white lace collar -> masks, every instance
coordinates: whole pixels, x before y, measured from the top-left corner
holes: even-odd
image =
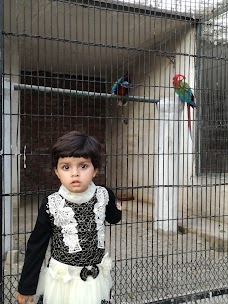
[[[60,187],[58,192],[62,197],[68,201],[73,203],[80,204],[84,203],[90,200],[93,196],[96,190],[96,187],[94,183],[92,182],[91,182],[88,188],[85,192],[79,193],[75,193],[71,192],[68,190],[62,185]]]

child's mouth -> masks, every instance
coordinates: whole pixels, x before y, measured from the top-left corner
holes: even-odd
[[[75,185],[76,183],[76,185],[81,183],[78,181],[74,181],[71,183]]]

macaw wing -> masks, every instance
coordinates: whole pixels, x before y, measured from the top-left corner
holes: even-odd
[[[111,93],[114,94],[112,93],[116,94],[117,92],[118,86],[122,84],[123,80],[123,76],[121,76],[114,84],[112,87]]]
[[[185,99],[192,107],[196,107],[196,105],[194,101],[194,96],[192,90],[188,84],[189,83],[185,83],[183,87],[184,91]]]
[[[184,91],[183,88],[179,88],[175,87],[174,90],[177,95],[178,93],[178,95],[181,100],[181,101],[185,101],[183,99],[184,95]]]
[[[179,90],[180,90],[181,97],[183,98],[183,101],[187,102],[191,100],[192,95],[193,95],[191,90],[188,84],[189,83],[181,83],[180,86]]]
[[[192,94],[190,90],[183,88],[183,90],[182,95],[185,102],[190,102],[192,99]]]
[[[177,93],[179,97],[182,102],[188,102],[189,98],[190,100],[189,95],[189,93],[182,87],[180,88],[174,88],[175,92]]]
[[[118,86],[117,82],[116,81],[112,87],[111,93],[114,94],[116,94]]]
[[[188,84],[185,85],[187,86],[182,85],[182,86],[178,88],[174,88],[175,92],[177,93],[179,97],[182,102],[185,102],[189,104],[193,107],[196,107],[196,105],[194,101],[194,98],[193,93]]]
[[[120,76],[122,77],[118,78],[117,83],[119,84],[123,83],[124,77],[125,76]]]

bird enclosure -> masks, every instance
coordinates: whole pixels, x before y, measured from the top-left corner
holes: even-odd
[[[113,260],[113,304],[183,303],[212,298],[217,303],[228,294],[228,108],[228,1],[216,0],[112,1],[56,0],[0,0],[1,96],[1,163],[2,175],[1,192],[2,246],[1,285],[2,304],[13,304],[23,263],[27,241],[34,226],[43,195],[59,189],[59,181],[54,175],[51,162],[51,147],[58,137],[72,130],[84,131],[101,141],[103,165],[95,179],[96,184],[109,186],[121,202],[123,210],[122,221],[115,225],[106,224],[106,248]],[[181,98],[181,91],[189,93],[196,107],[188,107],[190,100]],[[179,81],[174,85],[175,75],[183,75],[184,89]]]

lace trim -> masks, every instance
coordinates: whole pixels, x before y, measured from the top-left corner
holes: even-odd
[[[94,205],[95,221],[97,225],[98,237],[98,248],[104,249],[105,237],[105,224],[104,226],[105,217],[106,205],[108,204],[109,198],[108,191],[103,187],[97,186],[97,190],[96,194],[97,200],[98,202]]]
[[[78,224],[75,218],[74,217],[74,213],[71,207],[64,207],[65,203],[65,199],[60,196],[58,192],[57,192],[48,196],[48,200],[49,212],[53,215],[54,219],[54,224],[59,227],[62,227],[63,241],[65,245],[69,248],[69,253],[72,253],[82,251],[82,249],[79,243],[78,232],[77,226]]]
[[[57,192],[48,196],[48,203],[49,211],[53,215],[54,219],[54,224],[59,227],[62,227],[63,241],[65,245],[69,248],[69,253],[73,253],[82,251],[79,241],[78,234],[78,230],[77,228],[78,224],[74,216],[74,212],[71,207],[65,206],[65,199],[61,197],[59,193]],[[109,198],[108,191],[103,187],[97,186],[96,197],[97,199],[97,203],[95,203],[94,208],[95,219],[98,238],[98,248],[104,249],[105,239],[105,224],[104,226],[106,206],[108,204]]]

